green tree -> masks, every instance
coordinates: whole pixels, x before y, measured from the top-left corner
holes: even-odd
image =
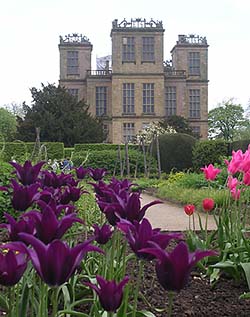
[[[36,136],[35,133],[35,128],[40,126],[40,141],[63,142],[67,146],[72,146],[76,143],[95,143],[102,142],[105,138],[102,127],[102,123],[92,117],[88,111],[88,107],[84,101],[77,101],[75,97],[69,94],[63,87],[50,84],[46,86],[42,84],[42,89],[33,88],[31,89],[32,99],[32,103],[30,107],[24,103],[23,108],[25,114],[24,119],[18,117],[18,134],[20,139],[24,141],[34,141]]]
[[[0,137],[1,141],[13,141],[14,138],[15,140],[15,136],[17,128],[17,122],[15,117],[12,113],[7,110],[3,108],[0,108]]]
[[[232,141],[236,139],[239,130],[248,125],[248,120],[244,118],[244,111],[243,107],[239,104],[235,104],[233,98],[221,103],[215,108],[208,112],[208,118],[209,134],[210,138],[219,139],[223,139],[227,141]]]
[[[177,133],[182,133],[190,135],[195,136],[191,128],[187,119],[181,116],[175,115],[173,115],[166,118],[166,119],[160,122],[160,124],[163,128],[171,126]]]

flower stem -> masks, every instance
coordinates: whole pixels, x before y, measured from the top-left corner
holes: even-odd
[[[58,309],[57,294],[57,288],[53,288],[52,291],[52,312],[51,317],[56,317]]]
[[[137,308],[138,298],[139,292],[139,288],[142,276],[143,268],[143,261],[141,260],[139,260],[139,271],[136,282],[136,286],[134,296],[134,304],[133,308],[132,317],[135,317],[136,316]]]
[[[168,294],[168,317],[171,317],[172,313],[173,306],[174,292],[170,291]]]

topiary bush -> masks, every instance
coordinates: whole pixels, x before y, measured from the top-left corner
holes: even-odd
[[[223,140],[200,140],[202,141],[197,141],[194,147],[193,148],[193,165],[195,169],[196,170],[200,170],[200,168],[206,165],[213,164],[220,164],[222,160],[222,157],[225,157],[229,155],[228,151],[229,147],[229,143]]]
[[[171,170],[180,171],[186,170],[192,168],[192,149],[196,141],[195,137],[185,134],[178,133],[174,134],[167,134],[159,136],[160,155],[161,159],[161,169],[168,174]],[[156,147],[154,145],[153,153],[156,158]]]

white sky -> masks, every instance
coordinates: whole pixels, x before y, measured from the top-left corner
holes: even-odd
[[[103,56],[111,54],[111,44],[110,33],[113,20],[117,18],[120,23],[123,19],[140,18],[162,20],[165,29],[164,46],[164,59],[171,59],[170,51],[175,44],[179,34],[196,34],[207,37],[209,48],[209,109],[215,107],[219,102],[232,97],[245,108],[250,98],[250,0],[127,0],[123,1],[115,0],[92,0],[88,1],[80,0],[0,0],[0,28],[1,32],[0,43],[0,107],[11,102],[21,104],[24,100],[29,104],[31,100],[30,87],[40,88],[42,83],[58,83],[59,75],[59,53],[58,49],[59,35],[63,36],[70,33],[80,33],[87,36],[93,45],[92,58],[94,66],[96,56]]]

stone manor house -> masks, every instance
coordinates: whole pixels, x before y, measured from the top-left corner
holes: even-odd
[[[112,22],[111,36],[112,46],[112,66],[106,60],[106,68],[95,70],[91,70],[91,60],[92,44],[85,36],[74,34],[60,37],[59,49],[60,55],[60,77],[59,84],[64,87],[79,100],[84,99],[89,106],[89,110],[94,116],[102,118],[104,129],[108,132],[107,142],[116,143],[121,143],[132,140],[137,133],[151,122],[158,122],[171,115],[179,115],[188,119],[193,130],[203,138],[207,138],[208,128],[207,118],[208,108],[208,46],[206,38],[195,35],[179,35],[176,43],[171,51],[173,61],[164,61],[164,30],[162,22],[142,19],[132,19],[128,21],[124,20],[119,23],[117,19]]]

